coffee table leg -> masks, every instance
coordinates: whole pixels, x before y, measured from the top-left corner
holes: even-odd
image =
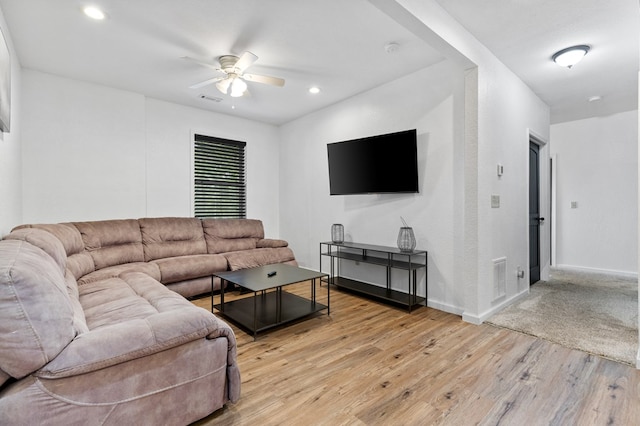
[[[281,322],[280,301],[281,301],[280,296],[281,287],[276,287],[275,292],[275,300],[276,304],[275,309],[275,319],[277,325]]]
[[[225,288],[228,283],[226,280],[222,279],[220,281],[220,288],[221,286],[220,293],[221,298],[220,305],[220,310],[223,314],[224,312],[224,292]],[[213,287],[213,283],[212,281],[212,285]]]
[[[211,313],[213,313],[213,275],[211,275]]]
[[[254,341],[256,340],[257,336],[257,292],[254,292],[254,303],[253,312],[254,324],[253,328],[254,334]]]

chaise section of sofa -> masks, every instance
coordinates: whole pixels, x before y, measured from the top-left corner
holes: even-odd
[[[88,265],[86,253],[78,250],[78,236],[69,225],[59,224],[42,229],[25,227],[14,231],[0,243],[0,349],[0,424],[184,424],[194,421],[239,398],[240,390],[240,374],[237,366],[235,337],[228,325],[209,312],[195,306],[148,274],[138,271],[124,271],[117,275],[88,281],[79,286],[76,280],[79,265]],[[111,235],[111,242],[135,246],[124,234]],[[101,258],[123,259],[113,251]],[[102,254],[90,258],[99,264]],[[101,249],[105,246],[101,243],[90,248]]]

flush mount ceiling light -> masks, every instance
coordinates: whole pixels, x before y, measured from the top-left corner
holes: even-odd
[[[98,8],[93,6],[88,6],[84,8],[83,9],[84,14],[93,19],[97,20],[101,20],[105,19],[106,16],[104,12]]]
[[[320,93],[320,88],[316,86],[315,86],[308,88],[309,93],[313,94],[317,94]]]
[[[570,47],[561,50],[557,52],[552,56],[552,60],[559,65],[565,67],[570,68],[579,62],[587,53],[590,49],[590,46],[586,45],[578,45]]]

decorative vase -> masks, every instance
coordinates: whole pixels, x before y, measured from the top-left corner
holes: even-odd
[[[344,228],[342,224],[333,224],[331,230],[331,237],[333,242],[339,244],[343,243],[344,241]]]
[[[397,244],[399,249],[404,252],[411,252],[415,249],[416,241],[412,227],[401,227],[398,235]]]

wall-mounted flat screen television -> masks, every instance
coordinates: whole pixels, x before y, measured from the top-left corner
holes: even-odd
[[[416,129],[327,144],[330,191],[330,195],[340,195],[378,193],[418,193],[417,134]]]

